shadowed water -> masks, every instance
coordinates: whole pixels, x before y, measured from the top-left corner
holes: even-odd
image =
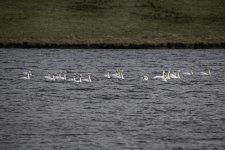
[[[225,50],[219,50],[71,50],[17,49],[0,49],[0,150],[70,150],[74,149],[89,150],[97,150],[156,149],[178,150],[187,149],[225,149]],[[76,73],[92,73],[92,83],[86,83],[78,84],[71,82],[58,81],[54,82],[45,82],[44,77],[48,72],[67,71],[69,79]],[[172,70],[190,71],[191,67],[196,72],[204,71],[209,68],[212,74],[211,76],[181,76],[181,79],[174,79],[167,82],[152,79],[153,76],[161,74],[162,70]],[[106,71],[114,72],[119,68],[124,70],[124,80],[112,79],[105,79],[104,75]],[[31,67],[33,74],[31,80],[21,80],[23,72]],[[143,74],[152,78],[148,81],[142,81]]]

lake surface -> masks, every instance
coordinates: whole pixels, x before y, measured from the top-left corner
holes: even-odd
[[[70,150],[74,149],[87,150],[145,150],[150,149],[157,150],[165,149],[169,150],[196,149],[225,149],[225,50],[93,50],[33,49],[0,49],[0,150]],[[48,72],[67,71],[68,77],[72,79],[73,73],[82,73],[86,77],[86,73],[92,73],[92,83],[84,83],[80,84],[60,81],[48,82],[44,79]],[[152,79],[153,76],[161,74],[162,70],[180,71],[189,71],[193,67],[194,73],[211,69],[212,76],[202,76],[195,74],[191,76],[181,76],[181,79],[172,79],[167,82]],[[106,71],[115,72],[116,69],[123,69],[125,80],[103,78]],[[21,80],[23,72],[32,69],[33,75],[30,80]],[[141,80],[143,75],[149,75],[150,81]]]

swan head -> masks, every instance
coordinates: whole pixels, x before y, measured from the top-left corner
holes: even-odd
[[[88,73],[88,77],[90,78],[91,77],[91,73]]]
[[[31,69],[30,71],[29,69],[28,74],[32,75]]]

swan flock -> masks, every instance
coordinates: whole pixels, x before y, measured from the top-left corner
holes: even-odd
[[[168,71],[164,70],[161,73],[161,74],[150,77],[148,75],[144,75],[140,78],[144,81],[147,81],[151,79],[162,80],[160,81],[166,82],[171,79],[181,79],[181,76],[191,76],[196,75],[207,76],[211,76],[211,70],[207,69],[209,70],[202,72],[204,71],[198,72],[193,72],[193,70],[181,72],[183,71],[179,70],[175,71],[167,70]],[[81,82],[91,83],[92,81],[92,74],[90,73],[83,73],[85,74],[79,73],[73,73],[75,74],[71,77],[68,77],[66,72],[62,73],[64,72],[52,73],[48,72],[48,75],[44,76],[44,79],[47,81],[68,81],[76,83],[83,83]],[[121,80],[125,79],[123,72],[125,72],[121,69],[117,69],[114,73],[106,72],[102,77],[106,78],[107,79],[117,79]],[[28,71],[23,72],[24,77],[20,77],[20,79],[25,80],[29,80],[31,79],[33,75],[32,70],[28,70]]]

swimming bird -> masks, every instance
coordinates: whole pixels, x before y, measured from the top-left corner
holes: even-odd
[[[123,72],[123,70],[120,70],[120,75],[121,79],[124,79]]]
[[[167,82],[167,78],[165,77],[161,79],[163,80],[161,81]]]
[[[153,77],[153,79],[161,79],[165,78],[165,72],[164,69],[161,76],[159,75]]]
[[[116,73],[111,75],[112,78],[120,79],[124,79],[123,72],[123,70],[117,70]]]
[[[180,74],[184,75],[188,75],[189,76],[194,74],[192,70],[189,71],[191,72],[183,72]]]
[[[143,80],[146,81],[150,80],[149,79],[149,78],[146,74],[144,77],[143,75]]]
[[[73,78],[66,80],[69,81],[75,81],[75,76],[74,74]]]
[[[65,72],[64,77],[61,77],[62,80],[66,80],[67,78],[67,74]]]
[[[60,72],[59,71],[55,77],[55,79],[62,80],[63,80],[62,73]]]
[[[206,76],[210,76],[211,74],[210,68],[209,70],[208,68],[208,72],[200,72],[200,75]]]
[[[170,71],[167,71],[167,75],[164,77],[166,80],[171,79],[170,74],[171,74]]]
[[[110,73],[108,71],[105,75],[104,73],[104,77],[108,79],[112,78],[110,77]]]
[[[26,75],[30,74],[31,77],[32,73],[32,71],[31,73],[32,69],[28,69],[30,70],[23,72],[24,75]]]
[[[180,77],[180,70],[179,70],[173,74],[170,74],[170,77],[173,79],[179,79]]]
[[[52,78],[50,76],[51,74],[49,72],[47,76],[45,76],[43,77],[47,79],[48,78]]]
[[[92,82],[91,77],[91,73],[88,73],[88,78],[86,79],[82,79],[82,81],[87,82]],[[81,76],[82,78],[82,73]]]
[[[58,76],[55,76],[55,79],[60,80],[66,80],[67,78],[66,79],[67,75],[65,72],[63,76],[62,77],[62,72],[60,72],[56,75]]]
[[[121,78],[119,70],[116,70],[116,73],[112,74],[111,77],[113,78],[117,78],[117,79]]]
[[[26,80],[30,80],[30,74],[28,72],[27,77],[21,77],[21,79]]]
[[[80,80],[76,80],[76,78],[74,78],[74,83],[82,83],[82,74],[80,74],[79,79]],[[74,75],[74,77],[75,77],[75,76]]]
[[[47,77],[46,75],[45,78],[47,81],[55,81],[56,79],[55,80],[55,76],[54,74],[51,78],[50,73]]]

